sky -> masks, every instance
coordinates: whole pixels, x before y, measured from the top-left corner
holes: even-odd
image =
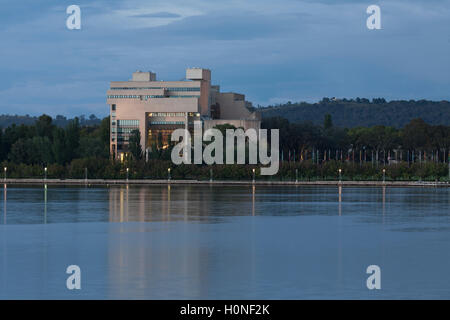
[[[71,116],[95,114],[100,117],[107,116],[106,93],[110,81],[127,81],[135,70],[156,72],[158,80],[182,80],[188,67],[202,67],[212,69],[213,84],[219,84],[222,92],[231,91],[242,93],[255,105],[265,106],[290,101],[303,101],[314,102],[326,97],[349,98],[362,97],[369,98],[450,100],[450,0],[390,0],[386,1],[332,0],[221,0],[69,0],[11,0],[2,2],[0,9],[0,114],[38,115],[42,114]],[[381,8],[381,30],[369,30],[366,25],[368,6],[374,4]],[[68,30],[66,7],[77,4],[81,10],[81,30]]]

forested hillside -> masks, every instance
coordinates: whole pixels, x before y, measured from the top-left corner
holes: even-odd
[[[437,102],[424,100],[414,101],[393,101],[387,102],[384,98],[370,100],[366,99],[331,99],[325,98],[318,103],[290,103],[279,105],[260,108],[263,118],[282,117],[287,119],[291,122],[301,122],[310,121],[315,124],[321,124],[326,114],[331,114],[335,126],[348,128],[361,126],[368,127],[378,125],[391,126],[399,128],[403,127],[413,119],[418,118],[422,119],[427,123],[433,125],[450,125],[450,101],[444,101]]]
[[[18,126],[22,125],[34,125],[39,118],[35,116],[25,115],[8,115],[2,114],[4,115],[0,115],[0,128],[6,128],[14,124]],[[79,124],[83,126],[89,126],[96,125],[100,124],[101,120],[97,118],[93,113],[87,119],[86,116],[82,115],[78,117]],[[61,115],[57,115],[52,122],[55,125],[59,127],[65,127],[74,119],[71,119]]]

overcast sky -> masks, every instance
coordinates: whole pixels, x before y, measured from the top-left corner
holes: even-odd
[[[255,104],[265,105],[289,101],[316,101],[324,97],[384,97],[388,99],[450,99],[450,0],[390,0],[386,1],[328,0],[237,0],[227,1],[205,0],[126,0],[121,1],[103,0],[17,0],[3,2],[0,11],[0,113],[38,115],[44,113],[70,116],[95,113],[98,117],[107,115],[106,92],[110,81],[128,80],[134,70],[156,71],[158,80],[181,80],[187,67],[204,67],[212,70],[213,83],[221,85],[221,90],[243,93]],[[67,30],[66,25],[66,8],[73,4],[79,5],[82,13],[82,30]],[[366,7],[374,3],[381,7],[381,30],[368,30],[366,26]]]

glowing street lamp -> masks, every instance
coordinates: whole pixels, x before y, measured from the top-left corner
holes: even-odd
[[[253,181],[251,182],[255,183],[255,168],[252,169],[253,175]]]
[[[4,181],[6,181],[6,179],[7,167],[4,167]]]
[[[44,180],[48,179],[47,178],[47,170],[48,170],[46,166],[44,169]]]
[[[339,183],[342,183],[342,170],[340,167],[338,171],[339,173]]]
[[[168,168],[168,179],[170,182],[171,178],[171,168]]]
[[[126,168],[126,180],[128,183],[129,175],[129,168]]]
[[[385,183],[385,177],[386,169],[383,168],[382,172],[383,170],[383,183]]]

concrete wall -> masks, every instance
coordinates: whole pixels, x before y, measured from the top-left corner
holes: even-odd
[[[201,81],[110,81],[110,88],[128,88],[132,87],[132,88],[161,87],[200,87]]]
[[[220,105],[220,119],[236,119],[245,120],[243,119],[259,120],[261,119],[257,112],[252,112],[246,108],[245,96],[241,94],[231,93],[219,93],[221,92],[215,94],[215,102]]]
[[[218,120],[205,120],[204,123],[204,131],[205,131],[216,126],[217,125],[229,124],[234,126],[237,128],[242,128],[245,130],[252,128],[258,131],[259,131],[260,127],[261,121],[257,120],[230,120],[220,119]]]
[[[151,72],[145,72],[137,71],[133,73],[132,77],[132,81],[156,81],[156,74]]]

